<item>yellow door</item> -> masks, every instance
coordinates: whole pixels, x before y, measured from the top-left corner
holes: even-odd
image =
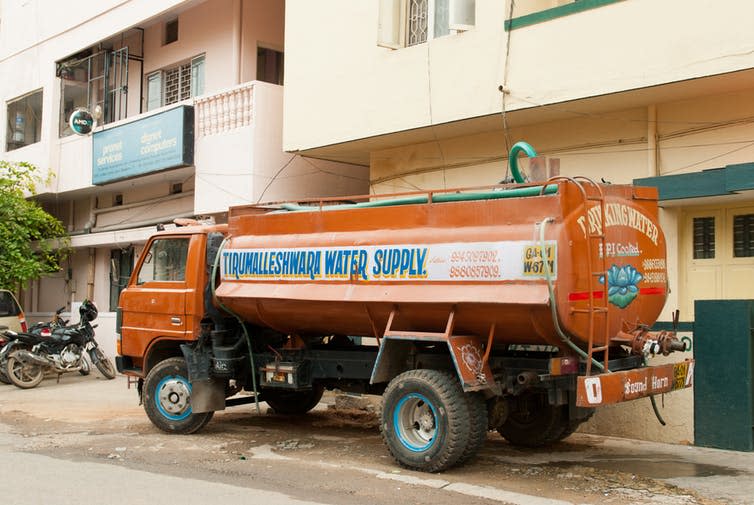
[[[709,299],[731,299],[754,298],[754,207],[731,207],[725,207],[690,209],[683,213],[680,243],[681,289],[680,300],[681,320],[694,320],[694,300]]]

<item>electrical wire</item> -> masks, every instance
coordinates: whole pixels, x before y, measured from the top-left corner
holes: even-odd
[[[447,165],[441,143],[434,128],[434,123],[432,103],[431,63],[431,44],[428,40],[426,43],[427,49],[427,58],[426,62],[427,72],[428,101],[429,123],[429,127],[438,150],[440,154],[440,156],[443,166]],[[443,189],[447,189],[446,171],[443,168],[442,172],[443,178]]]
[[[505,148],[507,154],[510,150],[512,142],[510,138],[510,129],[507,120],[507,111],[506,96],[508,92],[507,86],[508,82],[510,55],[512,29],[508,29],[506,36],[505,63],[503,73],[503,81],[500,89],[502,96],[501,110],[504,136]],[[510,0],[510,4],[508,16],[508,26],[510,26],[515,6],[515,0]],[[506,170],[504,180],[507,180],[510,174],[510,168],[509,163],[506,163]]]
[[[298,155],[294,154],[281,168],[277,170],[275,174],[270,180],[267,184],[257,200],[256,204],[257,203],[261,202],[264,195],[269,188],[272,184],[283,171],[295,160]]]

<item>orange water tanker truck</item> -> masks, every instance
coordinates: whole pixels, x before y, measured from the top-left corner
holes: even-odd
[[[227,225],[190,225],[156,233],[147,243],[119,303],[117,369],[138,379],[139,394],[149,419],[164,432],[191,433],[200,430],[219,409],[261,400],[283,415],[305,415],[329,389],[383,395],[381,431],[388,449],[399,465],[435,473],[473,458],[491,429],[516,446],[544,446],[567,437],[600,406],[669,392],[692,385],[693,359],[656,367],[645,364],[648,357],[686,349],[673,332],[651,332],[668,295],[665,239],[658,223],[657,193],[654,188],[598,184],[583,178],[557,177],[539,184],[517,184],[480,189],[429,192],[348,202],[293,203],[230,208]]]

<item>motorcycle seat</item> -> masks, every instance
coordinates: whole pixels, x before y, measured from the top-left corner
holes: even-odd
[[[73,335],[78,335],[78,330],[75,328],[56,328],[50,337],[47,337],[57,341],[61,341],[61,342],[69,340]]]

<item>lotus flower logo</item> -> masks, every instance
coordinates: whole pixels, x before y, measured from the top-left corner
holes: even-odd
[[[621,308],[627,307],[639,294],[639,289],[636,285],[643,279],[643,275],[631,265],[627,265],[620,267],[614,264],[607,271],[608,298],[609,302]],[[601,284],[605,284],[605,276],[601,276],[599,280]]]

